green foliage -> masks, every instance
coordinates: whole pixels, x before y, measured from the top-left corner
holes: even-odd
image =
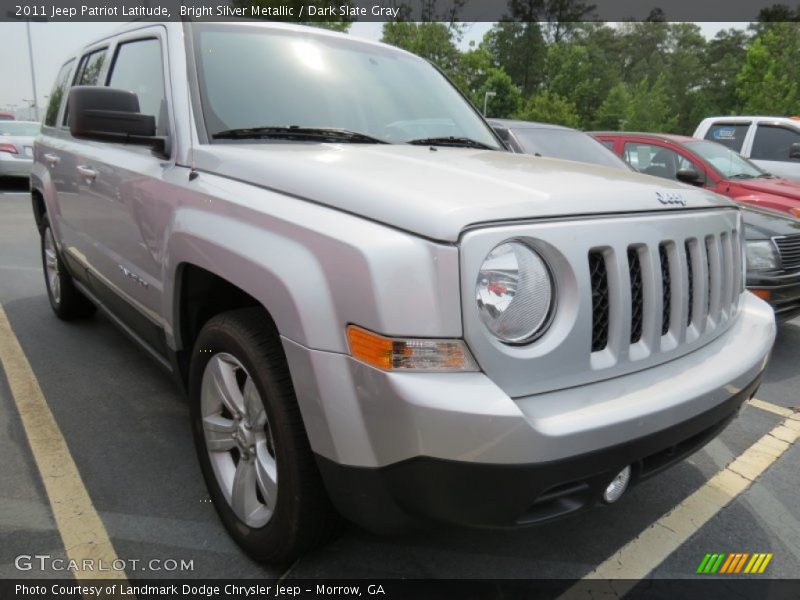
[[[676,130],[677,116],[673,111],[670,105],[670,99],[666,89],[666,78],[661,74],[651,86],[646,76],[631,89],[631,100],[627,117],[625,128],[629,130],[648,132],[668,132]]]
[[[494,25],[486,35],[483,43],[491,54],[495,66],[505,71],[525,96],[532,94],[542,82],[544,64],[547,51],[539,24],[535,22],[523,22],[502,21]]]
[[[530,98],[523,108],[516,115],[516,119],[552,123],[577,128],[580,124],[580,119],[575,104],[557,94],[542,91]]]
[[[610,130],[614,131],[626,129],[631,109],[631,94],[627,84],[620,82],[611,89],[606,98],[596,112],[593,128],[601,130]]]
[[[456,44],[460,37],[459,25],[440,22],[424,22],[420,23],[406,22],[386,22],[383,26],[383,36],[382,41],[402,48],[429,60],[435,64],[454,79],[458,79],[458,69],[460,62],[461,54]]]
[[[518,111],[522,98],[521,92],[505,71],[492,67],[488,72],[482,84],[470,97],[474,105],[482,110],[487,91],[496,93],[488,99],[486,116],[496,118],[510,118]]]
[[[796,23],[772,23],[762,29],[762,33],[756,36],[747,51],[745,63],[737,77],[737,94],[742,103],[743,112],[751,113],[787,115],[800,112],[800,97],[796,72],[800,59],[800,26]]]
[[[440,67],[481,111],[487,91],[496,94],[488,99],[488,115],[548,121],[581,128],[618,129],[691,133],[702,118],[714,114],[761,113],[783,115],[800,113],[800,80],[795,76],[800,59],[800,23],[770,21],[782,16],[797,21],[800,12],[777,6],[763,13],[759,22],[746,31],[732,29],[721,31],[711,40],[706,40],[697,25],[690,23],[667,23],[662,12],[653,11],[646,22],[625,22],[613,26],[595,22],[576,22],[572,14],[590,15],[593,7],[578,0],[509,0],[510,17],[493,25],[479,45],[460,51],[461,27],[453,22],[397,22],[384,24],[384,40],[427,58]],[[425,0],[428,12],[434,15],[436,0]]]

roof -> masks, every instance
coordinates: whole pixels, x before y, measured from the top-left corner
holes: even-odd
[[[586,132],[593,136],[611,136],[620,137],[627,136],[646,137],[668,142],[679,143],[697,140],[693,137],[675,134],[639,132],[599,131]]]
[[[742,121],[791,121],[795,123],[800,123],[800,117],[794,116],[764,115],[731,115],[723,116],[714,116],[703,119],[703,122],[710,121],[714,121],[718,120],[735,122]]]
[[[579,131],[568,127],[550,123],[517,120],[488,118],[487,120],[491,126],[500,126],[511,129],[554,129],[568,131]]]

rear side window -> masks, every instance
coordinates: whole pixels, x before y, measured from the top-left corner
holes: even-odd
[[[53,127],[56,125],[58,113],[68,85],[68,77],[71,71],[74,61],[72,60],[63,65],[57,76],[54,86],[51,92],[46,111],[44,121],[44,125]]]
[[[773,125],[759,124],[755,136],[751,153],[751,158],[755,159],[779,161],[789,161],[790,149],[792,144],[800,143],[800,132],[786,127]],[[798,159],[790,159],[795,161]]]
[[[737,152],[741,152],[745,136],[751,123],[713,123],[706,134],[705,139],[717,142]]]
[[[118,47],[108,80],[108,86],[136,93],[139,101],[140,113],[156,117],[156,134],[165,135],[167,128],[167,110],[160,40],[152,38],[124,43]]]
[[[624,147],[624,160],[635,169],[641,173],[673,180],[677,180],[676,174],[678,170],[689,168],[701,171],[688,160],[672,149],[653,144],[632,142],[627,142]]]
[[[100,73],[105,60],[106,49],[101,49],[85,55],[82,59],[73,85],[97,85]]]
[[[98,84],[99,77],[102,70],[105,59],[107,49],[103,48],[86,54],[80,60],[73,82],[73,86],[82,85],[90,86]],[[68,123],[68,113],[69,107],[67,103],[64,114],[62,125],[66,126]]]

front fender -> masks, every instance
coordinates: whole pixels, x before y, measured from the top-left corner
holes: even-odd
[[[267,190],[204,174],[204,185],[213,184],[214,197],[205,196],[198,190],[177,201],[165,243],[163,313],[167,318],[167,336],[176,350],[185,347],[179,329],[180,290],[175,289],[181,265],[190,264],[201,267],[240,288],[266,307],[283,337],[308,348],[347,353],[345,326],[351,322],[385,334],[426,337],[461,337],[457,247],[439,244],[349,214]]]

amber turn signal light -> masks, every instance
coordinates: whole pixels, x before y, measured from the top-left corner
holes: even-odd
[[[384,370],[447,371],[479,371],[477,365],[463,341],[456,339],[392,338],[380,335],[350,324],[347,328],[347,336],[350,352],[353,357],[374,367]]]

